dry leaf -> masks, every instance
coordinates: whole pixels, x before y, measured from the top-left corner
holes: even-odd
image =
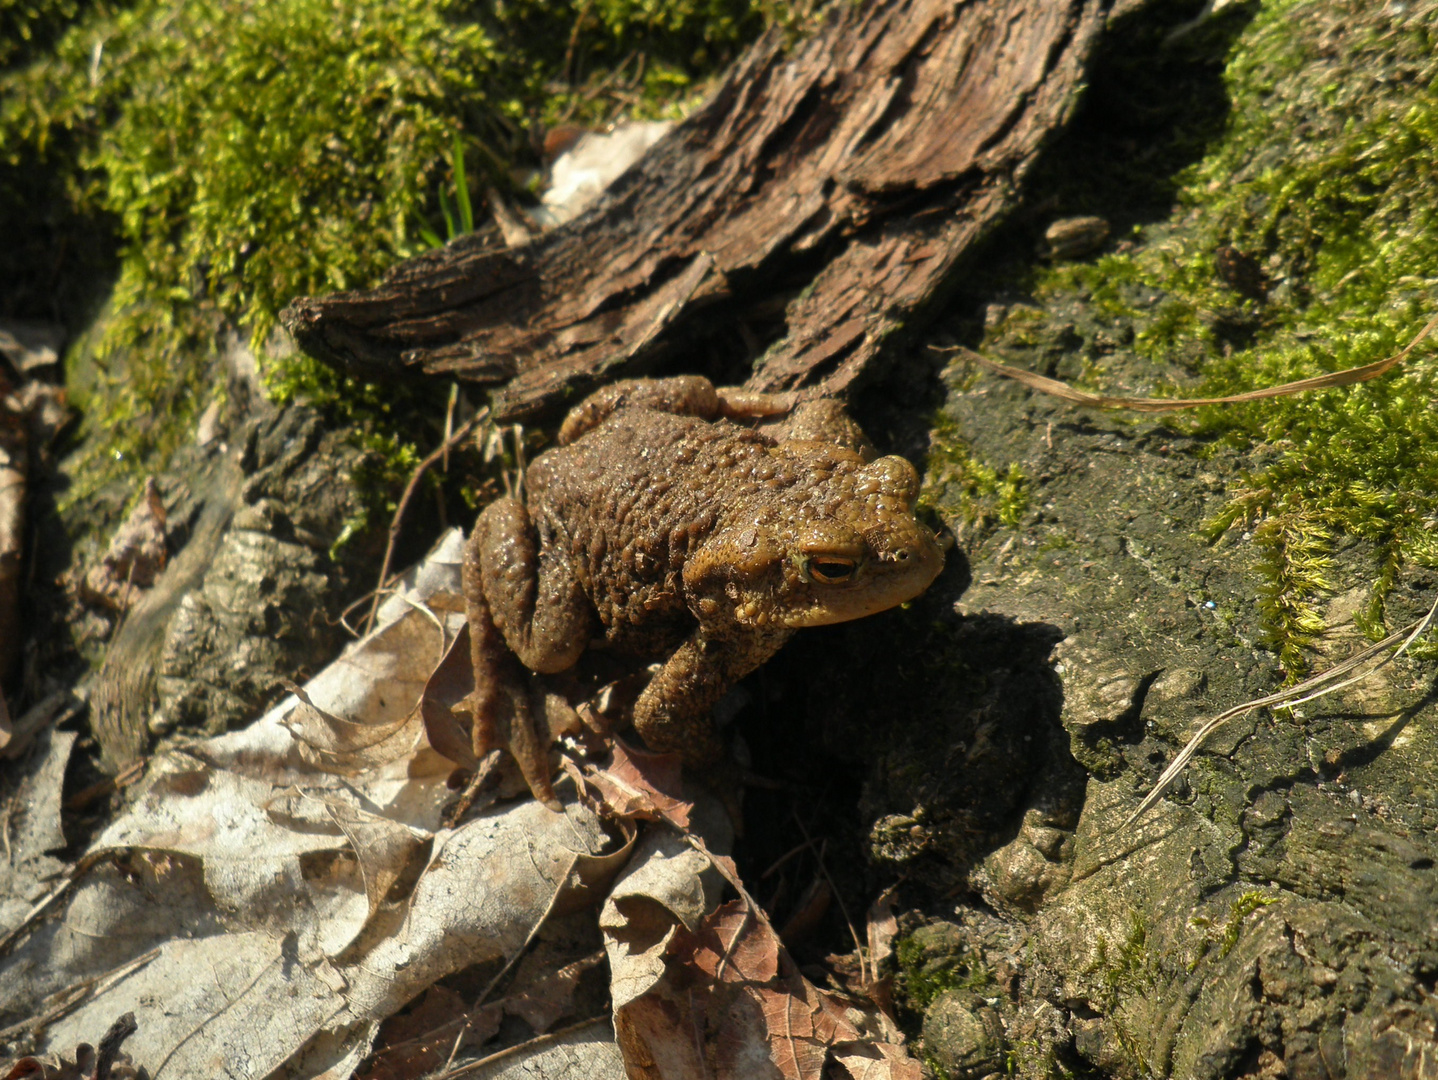
[[[11,770],[8,805],[0,808],[0,816],[4,816],[4,858],[0,860],[0,931],[8,931],[20,924],[35,903],[51,890],[54,881],[62,875],[66,865],[48,854],[67,845],[62,828],[63,780],[78,735],[59,731],[44,729],[36,737],[29,757],[5,768]]]
[[[58,364],[65,336],[63,328],[52,324],[28,321],[8,320],[0,326],[0,355],[19,376],[23,377],[29,373]]]
[[[767,920],[747,896],[731,859],[713,853],[711,847],[727,847],[727,836],[713,818],[727,825],[728,817],[708,800],[694,803],[695,818],[713,842],[669,828],[652,828],[642,839],[628,870],[615,885],[599,919],[610,960],[615,1032],[630,1076],[647,1080],[707,1080],[714,1077],[780,1076],[788,1080],[819,1080],[830,1061],[851,1061],[872,1080],[888,1077],[917,1078],[917,1065],[890,1036],[870,1034],[888,1030],[880,1017],[870,1017],[814,987],[797,972]],[[742,899],[714,908],[721,886],[717,877],[738,889]],[[631,775],[624,789],[641,790]]]
[[[717,910],[695,934],[677,929],[672,942],[665,977],[646,994],[615,1010],[615,1028],[628,1065],[647,1080],[697,1080],[704,1077],[778,1075],[787,1080],[820,1080],[831,1043],[855,1040],[859,1033],[784,959],[772,930],[743,910],[743,902],[733,902]]]
[[[682,796],[681,761],[677,754],[658,754],[637,750],[614,738],[611,765],[605,769],[584,769],[581,780],[595,790],[609,814],[617,818],[666,821],[681,830],[688,829],[693,804]]]
[[[666,975],[666,950],[678,929],[698,930],[707,914],[717,906],[724,882],[705,856],[690,845],[681,835],[669,829],[655,828],[643,834],[626,869],[614,883],[599,918],[611,969],[611,997],[616,1010],[647,992]],[[699,805],[700,820],[709,824],[718,845],[727,846],[729,823],[722,810]]]
[[[369,1067],[356,1075],[356,1080],[416,1080],[442,1067],[448,1059],[457,1037],[468,1020],[468,1026],[462,1045],[480,1046],[498,1032],[504,1013],[502,1003],[491,1003],[471,1015],[467,1002],[457,993],[443,986],[432,986],[416,1009],[384,1023]]]
[[[248,728],[157,756],[126,813],[105,830],[72,873],[73,885],[16,908],[30,917],[8,941],[0,968],[0,1012],[47,1021],[34,1027],[50,1049],[70,1046],[126,1008],[141,1019],[130,1050],[154,1072],[172,1076],[348,1077],[367,1053],[381,1021],[452,971],[513,956],[549,914],[596,902],[628,856],[631,835],[618,837],[569,790],[565,814],[556,815],[529,800],[487,810],[456,829],[440,828],[449,765],[426,744],[416,705],[431,669],[463,623],[451,602],[457,594],[462,536],[454,531],[381,609],[378,629],[308,683],[302,701],[293,695]],[[47,902],[59,917],[37,918]]]
[[[577,1024],[492,1054],[450,1074],[463,1076],[465,1080],[627,1080],[627,1074],[608,1019],[604,1018]]]
[[[99,565],[93,567],[86,573],[81,586],[81,597],[87,603],[121,613],[127,611],[154,582],[167,563],[168,553],[165,536],[166,514],[153,478],[147,478],[139,501],[117,531]]]
[[[426,735],[431,746],[451,762],[466,768],[473,768],[477,765],[472,746],[472,722],[467,702],[474,689],[473,666],[467,621],[431,673],[421,693],[420,710]]]
[[[840,1064],[854,1080],[920,1080],[924,1073],[919,1063],[907,1054],[901,1046],[893,1043],[859,1042],[838,1045],[834,1049],[834,1060]]]
[[[894,953],[893,943],[898,933],[898,925],[895,913],[895,890],[891,888],[884,891],[872,904],[867,914],[867,935],[868,956],[871,978],[877,979],[882,966]]]
[[[606,959],[604,952],[600,951],[563,966],[549,976],[537,980],[520,992],[511,994],[504,1004],[505,1011],[526,1021],[536,1033],[544,1033],[557,1021],[572,1012],[574,995],[581,977]]]

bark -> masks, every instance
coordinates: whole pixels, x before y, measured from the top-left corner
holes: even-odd
[[[282,318],[306,352],[369,376],[411,369],[496,387],[495,405],[504,418],[543,414],[600,380],[648,370],[685,335],[738,322],[764,350],[748,382],[753,388],[842,393],[876,357],[885,339],[934,299],[958,262],[1015,201],[1023,178],[1047,136],[1070,115],[1092,49],[1112,5],[1108,0],[878,0],[836,6],[818,35],[790,49],[779,31],[770,31],[739,61],[707,104],[653,149],[580,218],[524,246],[504,249],[488,234],[472,235],[402,264],[377,289],[295,300]]]

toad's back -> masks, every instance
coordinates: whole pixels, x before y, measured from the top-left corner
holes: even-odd
[[[631,406],[568,446],[551,450],[535,461],[526,474],[530,507],[536,515],[543,550],[552,544],[564,553],[597,610],[610,644],[641,653],[664,651],[686,635],[693,625],[684,597],[681,576],[686,560],[730,511],[760,503],[785,500],[806,478],[793,461],[775,452],[766,437],[726,421],[712,421]]]

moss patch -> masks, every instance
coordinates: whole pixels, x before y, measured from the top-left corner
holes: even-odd
[[[1028,478],[1017,463],[1010,463],[1003,471],[975,457],[959,432],[958,425],[944,413],[935,415],[924,483],[919,503],[920,507],[951,521],[961,521],[965,526],[980,527],[996,523],[1011,527],[1017,525],[1028,504]]]
[[[77,381],[96,443],[90,488],[115,467],[152,469],[162,465],[206,403],[219,339],[233,332],[248,340],[272,378],[287,363],[264,350],[280,309],[295,295],[370,285],[394,262],[419,248],[422,229],[443,233],[441,197],[455,185],[454,145],[475,187],[521,188],[544,125],[562,120],[590,123],[669,111],[769,21],[789,19],[787,8],[760,0],[507,0],[498,4],[454,0],[141,0],[101,3],[32,0],[0,8],[0,236],[0,315],[57,318],[78,329],[90,319],[97,280],[116,279],[107,318],[83,350],[94,376]],[[304,371],[277,379],[343,393]]]
[[[1228,48],[1223,80],[1229,107],[1224,128],[1197,160],[1174,173],[1177,207],[1165,222],[1136,223],[1129,243],[1096,261],[1044,267],[1031,281],[1033,294],[1047,306],[1078,296],[1100,315],[1132,328],[1132,352],[1149,364],[1149,384],[1175,391],[1169,363],[1198,376],[1183,392],[1213,396],[1240,392],[1378,360],[1399,350],[1438,310],[1438,215],[1432,200],[1438,161],[1438,4],[1374,5],[1357,0],[1272,0],[1245,8],[1254,15]],[[1234,445],[1272,447],[1209,530],[1244,529],[1260,548],[1269,581],[1260,601],[1271,644],[1291,678],[1307,668],[1307,647],[1323,628],[1319,602],[1329,587],[1334,544],[1360,538],[1376,553],[1371,601],[1362,615],[1366,631],[1382,633],[1386,594],[1405,565],[1438,566],[1438,375],[1433,349],[1424,346],[1400,372],[1357,386],[1221,409],[1175,423]],[[1200,26],[1161,47],[1191,48]],[[1103,364],[1085,374],[1104,381]]]
[[[981,953],[971,947],[961,929],[950,923],[939,922],[919,928],[899,941],[896,950],[901,976],[899,989],[907,1006],[920,1013],[938,996],[951,990],[983,991],[993,986],[994,978]]]

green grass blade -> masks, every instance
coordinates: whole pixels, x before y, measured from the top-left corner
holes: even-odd
[[[459,212],[459,221],[462,233],[471,233],[475,227],[465,167],[463,146],[457,134],[453,143],[452,166],[454,175],[455,191]]]
[[[440,207],[446,223],[446,240],[453,240],[457,234],[456,221],[451,201],[444,189],[439,188],[439,197]]]

